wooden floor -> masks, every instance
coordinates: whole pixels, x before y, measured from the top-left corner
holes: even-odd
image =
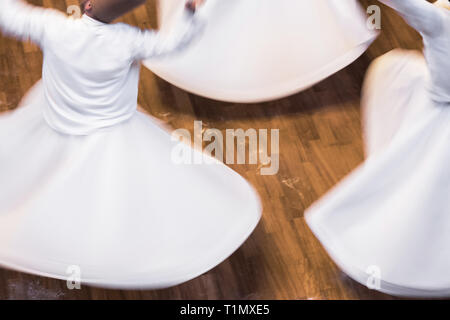
[[[277,176],[260,176],[257,165],[236,165],[231,167],[246,178],[255,186],[262,198],[264,207],[262,222],[248,241],[232,257],[210,272],[181,286],[162,291],[116,291],[85,287],[81,290],[68,291],[65,282],[32,276],[0,269],[0,299],[286,299],[391,299],[391,297],[371,291],[349,279],[335,266],[307,227],[303,218],[303,211],[364,160],[360,124],[360,90],[364,74],[371,60],[395,47],[421,48],[420,37],[403,23],[391,10],[383,7],[382,21],[383,32],[377,41],[362,57],[349,67],[305,92],[274,102],[250,105],[231,104],[213,101],[186,93],[159,79],[146,69],[142,73],[139,102],[149,112],[175,128],[185,128],[193,130],[193,120],[202,120],[210,128],[255,128],[280,129],[280,170]],[[40,78],[42,55],[36,47],[0,37],[0,111],[14,109],[28,89]],[[149,1],[148,5],[127,16],[124,21],[144,27],[155,27],[155,10],[153,1]],[[76,4],[78,0],[65,1],[57,0],[34,0],[33,3],[65,10],[67,5]],[[364,7],[376,2],[363,0]]]

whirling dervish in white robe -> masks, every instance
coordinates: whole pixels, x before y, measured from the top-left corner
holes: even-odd
[[[349,276],[370,288],[393,295],[430,297],[450,295],[450,82],[450,3],[446,0],[432,4],[424,0],[381,0],[393,8],[413,27],[423,36],[424,53],[397,49],[377,59],[369,69],[364,85],[362,106],[364,119],[363,124],[367,158],[364,164],[356,170],[327,195],[305,213],[308,224],[334,260]]]
[[[42,79],[32,88],[16,110],[0,116],[0,266],[37,275],[65,280],[69,279],[96,286],[126,288],[162,288],[177,285],[205,273],[226,259],[244,243],[259,222],[261,211],[259,198],[250,185],[239,175],[221,163],[192,149],[193,155],[205,159],[201,164],[179,163],[173,160],[173,153],[179,144],[151,118],[137,110],[137,102],[140,61],[144,59],[165,57],[181,50],[189,50],[189,45],[205,26],[199,17],[186,9],[178,31],[167,37],[150,30],[143,31],[125,24],[108,23],[86,14],[80,19],[73,19],[56,10],[32,6],[21,0],[0,0],[0,28],[7,35],[31,40],[42,48],[44,56]],[[125,6],[141,5],[142,0],[92,0],[98,16],[105,7],[115,14]]]
[[[376,37],[377,32],[368,28],[366,15],[357,0],[208,0],[204,9],[209,21],[208,28],[190,50],[169,61],[148,59],[143,64],[167,81],[183,89],[208,98],[230,102],[251,103],[273,100],[291,95],[306,89],[321,81],[347,66],[363,54]],[[159,20],[162,33],[171,30],[178,16],[182,14],[183,8],[179,0],[159,0],[160,10]]]

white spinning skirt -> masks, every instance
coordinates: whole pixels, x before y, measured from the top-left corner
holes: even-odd
[[[370,31],[366,25],[366,16],[356,0],[208,0],[201,14],[207,21],[207,25],[201,37],[184,52],[174,57],[160,61],[145,61],[145,66],[167,81],[181,88],[199,95],[218,100],[248,103],[272,100],[293,94],[309,87],[338,71],[352,62],[364,52],[376,36],[376,32]],[[174,0],[160,0],[160,24],[163,32],[169,32],[181,14],[184,1]]]
[[[258,196],[244,179],[223,164],[208,158],[212,164],[176,164],[171,157],[178,144],[147,115],[138,112],[128,121],[86,136],[70,136],[55,131],[48,126],[42,115],[44,104],[43,87],[40,83],[33,88],[17,111],[0,117],[0,266],[39,275],[66,280],[76,270],[81,270],[81,282],[98,286],[153,289],[173,286],[199,276],[220,263],[234,252],[250,235],[260,219],[261,210]]]
[[[365,83],[363,101],[365,142],[368,158],[364,164],[356,170],[306,213],[309,225],[337,264],[350,276],[364,285],[392,295],[429,297],[450,296],[450,168],[450,107],[446,104],[441,104],[431,101],[428,89],[429,74],[424,58],[420,53],[400,50],[395,50],[376,60],[370,69]]]

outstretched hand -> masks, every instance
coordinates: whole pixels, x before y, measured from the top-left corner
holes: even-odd
[[[207,0],[188,0],[186,3],[186,8],[191,11],[194,12],[196,11],[199,6],[203,5],[203,3]]]

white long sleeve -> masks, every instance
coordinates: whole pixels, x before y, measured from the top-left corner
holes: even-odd
[[[424,55],[426,59],[430,75],[429,89],[432,99],[440,103],[450,104],[450,63],[448,57],[450,50],[450,10],[441,6],[437,6],[425,0],[378,0],[394,9],[414,28],[422,34],[424,45]]]
[[[202,19],[197,16],[197,13],[192,13],[187,10],[186,9],[177,24],[169,34],[165,34],[152,30],[148,30],[140,31],[136,39],[135,46],[135,51],[134,55],[136,60],[142,60],[152,58],[159,58],[178,53],[187,47],[200,32],[204,26]]]
[[[42,46],[46,31],[55,32],[55,21],[63,22],[68,17],[58,10],[44,8],[31,5],[22,0],[0,0],[0,28],[4,34],[23,40],[30,40]],[[171,33],[167,35],[163,35],[156,31],[152,30],[140,30],[133,27],[132,35],[135,39],[133,56],[135,60],[141,60],[151,58],[157,58],[169,55],[180,51],[188,45],[201,30],[203,24],[197,15],[186,10],[177,25]]]
[[[443,31],[443,15],[440,9],[431,3],[424,0],[378,0],[381,2],[394,9],[406,20],[408,24],[421,33],[430,36],[434,36]]]
[[[52,27],[49,21],[62,20],[67,17],[62,13],[53,9],[47,9],[31,5],[22,0],[0,0],[0,28],[3,33],[9,36],[12,36],[21,40],[30,40],[39,44],[41,44],[47,28]]]

